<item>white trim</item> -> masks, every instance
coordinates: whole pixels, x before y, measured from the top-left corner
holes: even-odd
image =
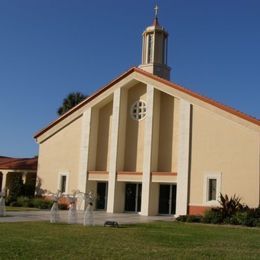
[[[62,176],[66,176],[66,185],[65,192],[62,194],[66,194],[68,193],[69,181],[69,171],[59,171],[58,176],[58,180],[57,184],[58,182],[57,190],[61,190],[61,178]],[[56,192],[55,190],[54,192]]]
[[[89,158],[89,153],[90,135],[91,119],[92,109],[90,108],[83,113],[82,121],[81,134],[80,155],[79,173],[78,180],[78,188],[81,192],[85,192],[86,191],[87,177],[88,166]]]
[[[149,214],[150,193],[151,175],[152,148],[153,126],[153,119],[154,103],[155,89],[152,85],[147,85],[147,105],[145,126],[144,137],[144,145],[143,166],[142,187],[141,209],[141,215],[148,216]]]
[[[222,173],[220,172],[206,172],[204,176],[203,194],[203,202],[204,206],[219,206],[219,202],[218,202],[221,191],[222,181]],[[216,185],[216,200],[212,200],[210,201],[208,200],[209,184],[209,180],[211,179],[216,179],[217,184]]]
[[[188,191],[189,169],[189,164],[190,142],[190,126],[191,108],[191,104],[185,100],[181,99],[180,101],[179,122],[179,130],[178,128],[179,133],[178,164],[177,186],[176,203],[176,215],[187,215],[188,199]]]
[[[113,106],[112,119],[111,134],[110,132],[111,137],[109,165],[108,187],[107,202],[107,212],[112,213],[114,213],[115,207],[115,199],[116,179],[117,161],[118,153],[117,155],[118,147],[118,138],[119,134],[120,118],[120,113],[121,97],[122,89],[120,88],[116,90],[115,90],[113,98]]]

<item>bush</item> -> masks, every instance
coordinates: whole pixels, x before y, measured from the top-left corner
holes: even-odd
[[[234,195],[229,198],[228,195],[223,195],[221,192],[220,194],[220,198],[219,202],[221,206],[220,208],[219,208],[222,214],[223,218],[223,219],[230,218],[237,212],[240,210],[246,209],[247,207],[242,205],[240,202],[241,200],[242,199],[235,195]]]
[[[189,222],[198,223],[202,222],[203,217],[200,215],[188,215],[187,218],[187,220],[185,221]]]
[[[176,220],[182,222],[189,222],[198,223],[202,222],[203,217],[200,215],[181,215],[177,217]]]
[[[34,196],[35,190],[35,184],[29,183],[25,183],[24,185],[23,183],[22,192],[22,193],[24,196],[32,198]]]
[[[217,224],[223,223],[223,216],[220,210],[214,209],[212,209],[205,212],[202,222],[203,221],[204,223],[208,223]]]
[[[23,189],[23,184],[22,177],[20,176],[15,176],[13,180],[13,181],[10,182],[9,191],[10,202],[11,201],[16,201],[18,197],[22,195]]]
[[[47,200],[43,198],[35,198],[31,200],[32,206],[36,208],[43,209],[50,209],[52,206],[53,202],[49,200]]]
[[[181,215],[177,217],[176,220],[182,222],[186,222],[187,220],[188,215]]]
[[[17,206],[24,207],[28,207],[32,206],[32,205],[29,198],[24,196],[19,196],[21,197],[18,197],[16,201],[17,205]]]

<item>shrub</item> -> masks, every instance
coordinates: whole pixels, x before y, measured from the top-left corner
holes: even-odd
[[[187,218],[187,220],[185,221],[189,222],[198,223],[202,222],[203,217],[200,215],[188,215]]]
[[[52,201],[44,199],[45,198],[35,198],[31,200],[32,206],[36,208],[43,209],[49,209],[51,208],[53,203],[52,202]]]
[[[205,212],[202,222],[203,221],[204,223],[208,223],[217,224],[223,223],[223,216],[220,210],[214,209],[212,209]]]
[[[186,222],[187,220],[188,215],[181,215],[177,217],[176,220],[182,222]]]
[[[24,185],[23,183],[22,192],[22,193],[24,196],[32,198],[34,196],[35,190],[35,184],[33,183],[25,183]]]
[[[13,180],[13,181],[10,182],[9,191],[10,202],[11,201],[15,201],[18,197],[22,195],[23,188],[23,184],[22,177],[20,176],[15,176]]]
[[[203,217],[200,215],[181,215],[177,217],[176,220],[182,222],[189,222],[198,223],[202,222]]]
[[[220,198],[219,202],[221,206],[220,208],[223,218],[224,219],[232,217],[237,211],[242,210],[247,207],[242,205],[240,202],[241,200],[242,199],[235,195],[234,195],[229,198],[228,195],[223,195],[221,192],[220,194]]]
[[[17,198],[16,203],[17,205],[15,206],[22,207],[28,207],[32,206],[29,198],[24,196],[21,196]]]

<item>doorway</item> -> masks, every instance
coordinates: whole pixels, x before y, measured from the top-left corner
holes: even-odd
[[[159,202],[159,214],[166,215],[170,215],[175,214],[176,210],[176,184],[170,184],[172,185],[166,184],[162,184],[160,185]]]
[[[136,213],[141,211],[141,198],[142,188],[142,184],[134,183],[126,183],[125,190],[125,211],[128,212],[136,212]]]
[[[96,209],[99,210],[106,210],[107,204],[107,182],[98,182],[97,185],[97,192]]]

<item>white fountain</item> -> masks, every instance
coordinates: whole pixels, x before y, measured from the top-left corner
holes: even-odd
[[[48,193],[51,195],[51,199],[53,202],[53,204],[50,211],[50,223],[55,223],[59,222],[60,218],[58,206],[58,200],[63,196],[60,190],[58,190],[57,193]]]
[[[69,203],[68,220],[68,224],[76,224],[77,222],[78,216],[76,206],[78,196],[80,192],[77,190],[75,191],[72,192],[74,193],[67,195],[68,201],[69,199]]]

